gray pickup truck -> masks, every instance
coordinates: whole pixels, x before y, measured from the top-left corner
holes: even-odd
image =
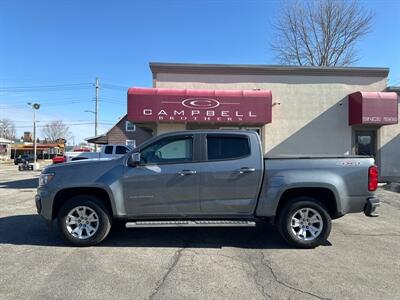
[[[229,130],[207,130],[203,131],[187,131],[162,134],[151,139],[120,158],[106,161],[80,161],[49,166],[42,171],[35,199],[38,213],[49,221],[58,219],[59,231],[66,240],[77,246],[88,246],[97,244],[107,237],[114,219],[124,220],[127,228],[154,227],[212,227],[227,226],[232,227],[255,226],[260,221],[269,220],[277,226],[284,239],[293,246],[304,248],[312,248],[325,242],[330,234],[331,220],[349,213],[363,212],[368,216],[376,216],[375,210],[379,203],[373,192],[377,189],[378,173],[373,158],[356,156],[294,157],[264,158],[258,134],[250,131]]]

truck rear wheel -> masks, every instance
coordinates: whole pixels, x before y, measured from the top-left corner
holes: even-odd
[[[278,223],[280,233],[287,242],[292,245],[299,248],[313,248],[326,242],[329,236],[331,229],[331,218],[326,208],[316,199],[308,197],[298,197],[289,201],[281,210]]]
[[[112,220],[107,210],[97,198],[89,195],[82,195],[67,200],[61,207],[58,213],[58,224],[61,235],[67,241],[76,246],[90,246],[98,244],[106,238],[111,228],[111,224]]]

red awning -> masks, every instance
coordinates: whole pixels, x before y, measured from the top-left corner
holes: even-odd
[[[263,124],[270,123],[272,119],[272,93],[268,90],[206,90],[182,89],[141,88],[130,88],[128,91],[128,120],[135,122],[196,122],[227,123],[254,124]]]
[[[356,92],[349,95],[349,125],[381,125],[398,124],[398,98],[397,93],[391,92]]]

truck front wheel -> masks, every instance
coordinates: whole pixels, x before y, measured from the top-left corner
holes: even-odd
[[[280,213],[278,223],[280,233],[287,242],[292,245],[299,248],[313,248],[326,242],[329,236],[331,229],[331,218],[326,208],[316,199],[308,197],[297,197],[285,204]]]
[[[110,231],[112,219],[103,204],[95,197],[88,195],[81,195],[67,200],[61,207],[58,213],[58,224],[61,235],[66,240],[76,246],[90,246],[95,245],[104,240]]]

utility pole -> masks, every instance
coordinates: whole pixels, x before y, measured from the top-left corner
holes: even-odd
[[[99,98],[98,100],[99,88],[99,81],[97,77],[96,76],[95,89],[95,136],[99,135],[98,134],[98,104]],[[95,150],[97,153],[97,144],[95,144]]]

